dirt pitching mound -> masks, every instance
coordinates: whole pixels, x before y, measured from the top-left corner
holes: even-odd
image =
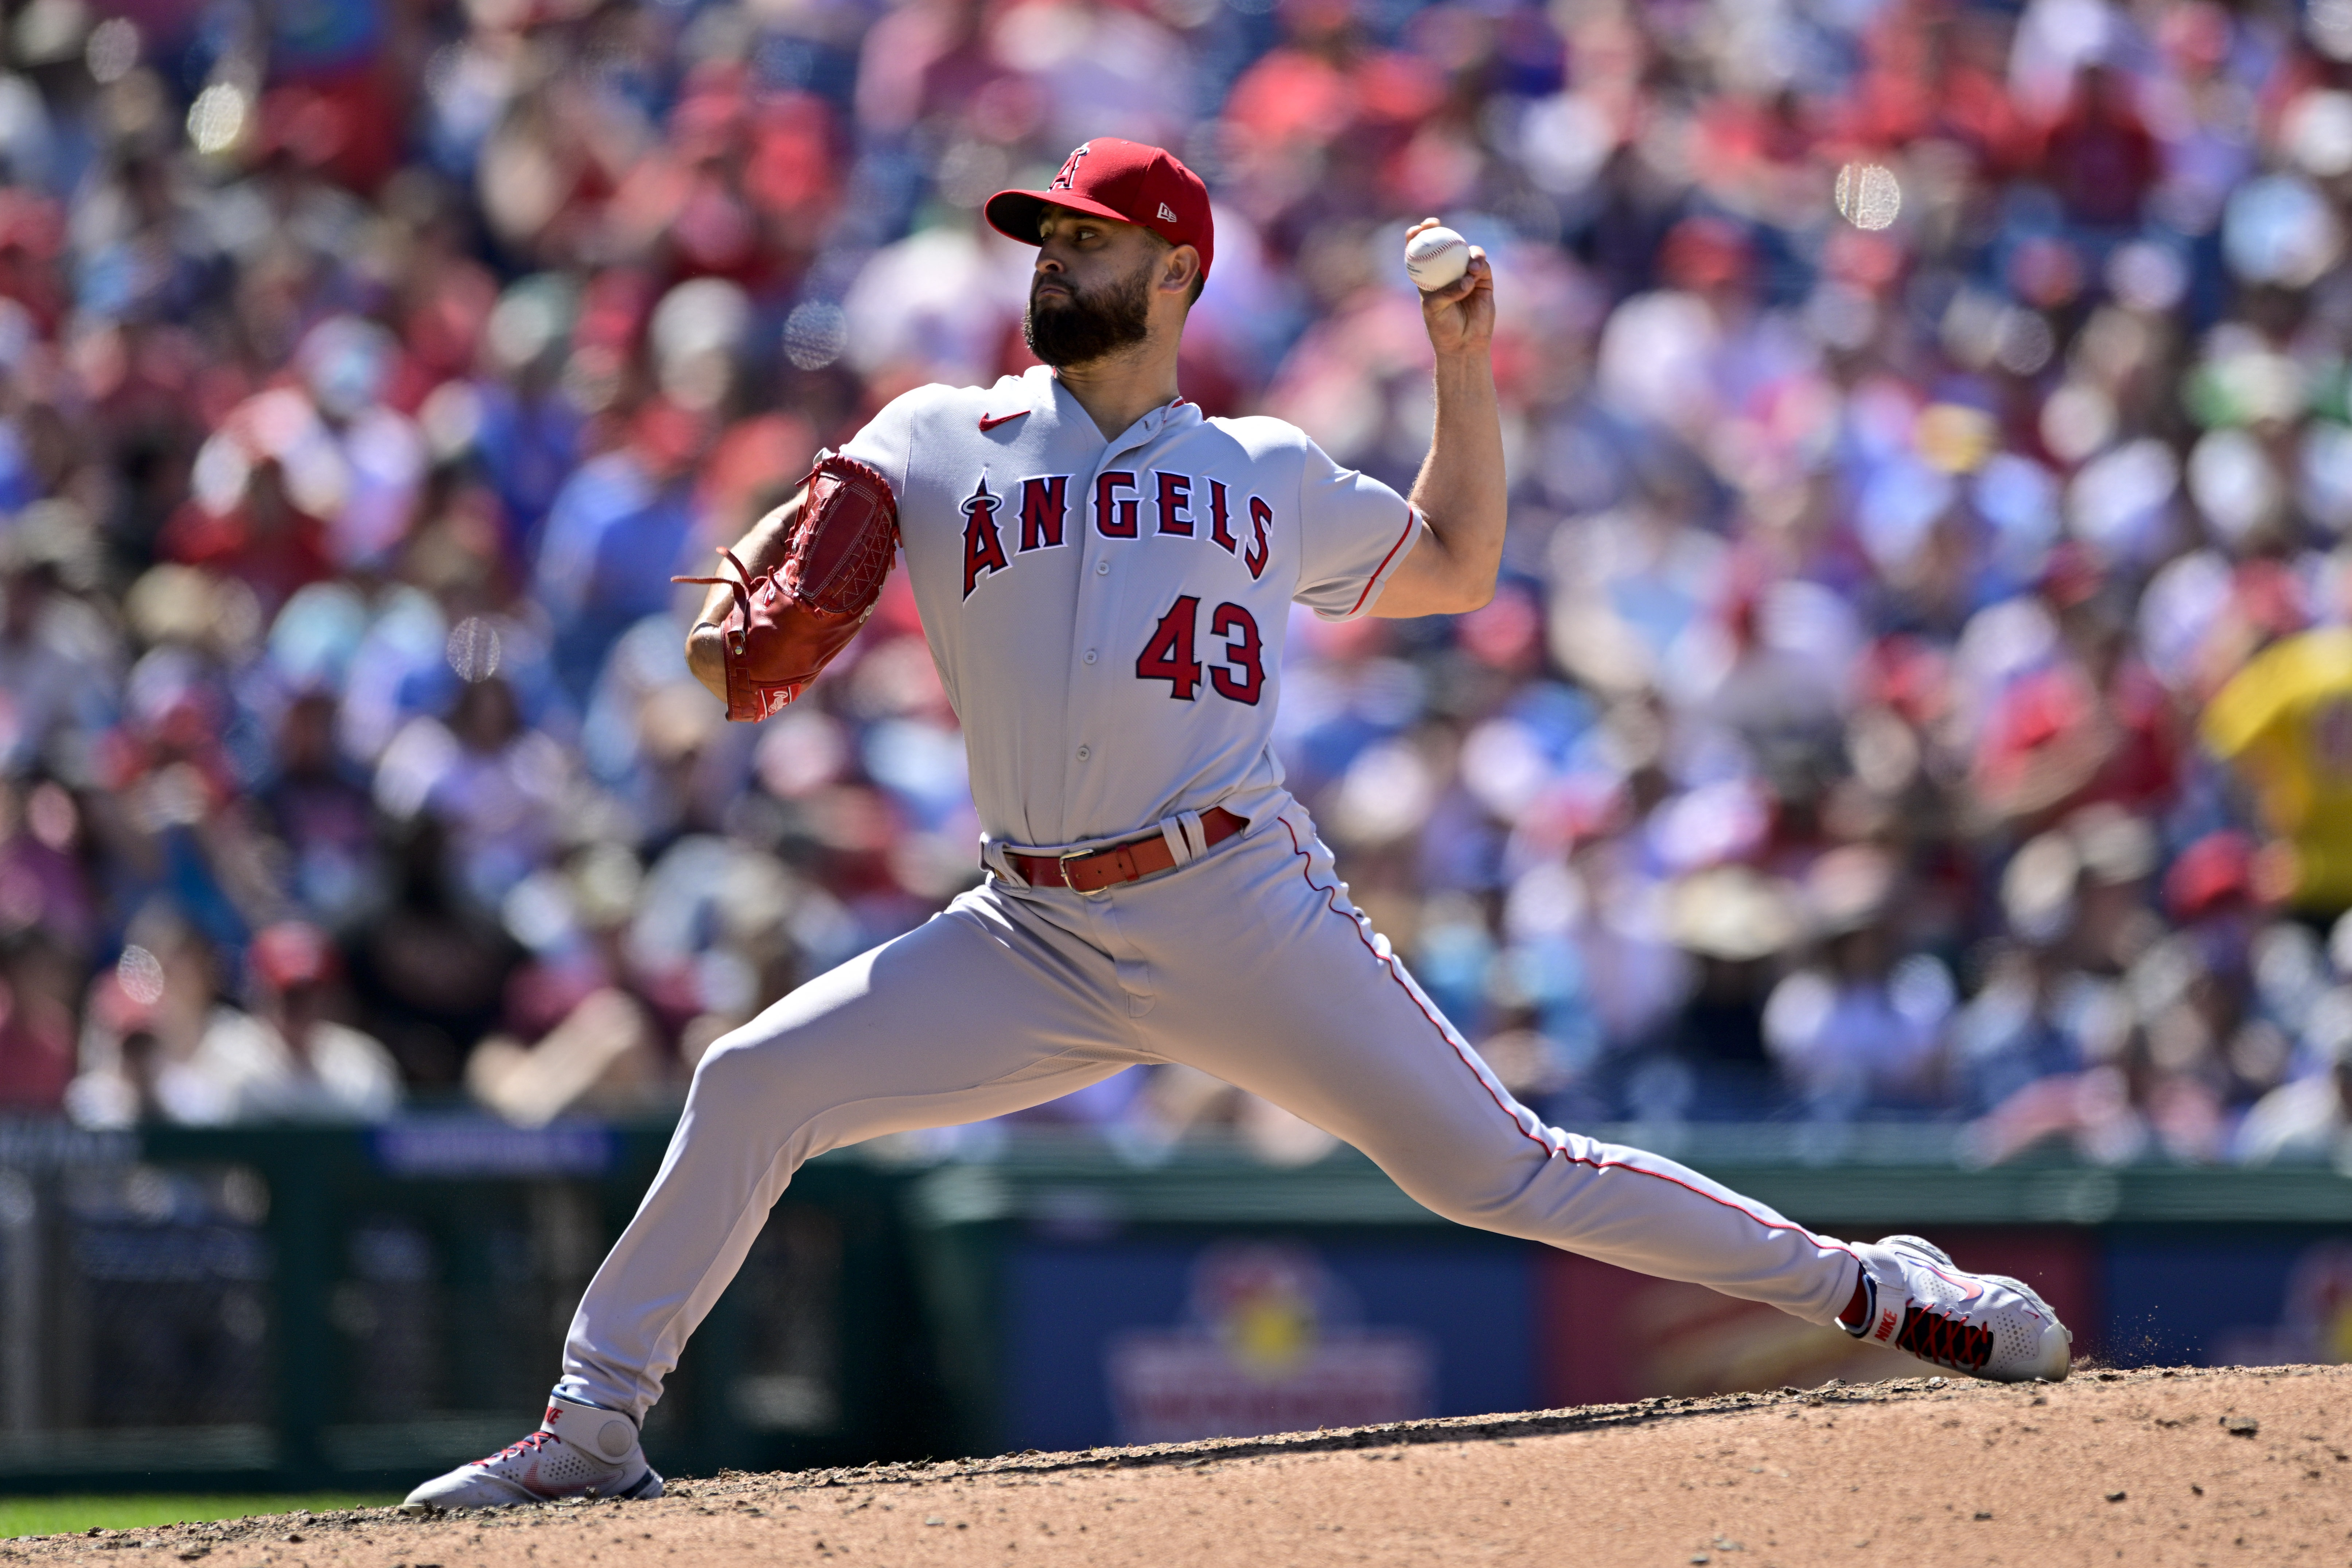
[[[20,1540],[0,1546],[0,1561],[251,1568],[501,1568],[840,1562],[842,1568],[1042,1563],[1272,1568],[1332,1563],[1719,1564],[1728,1568],[1904,1562],[2271,1565],[2352,1562],[2352,1367],[2080,1372],[2063,1384],[2012,1387],[1927,1379],[1412,1424],[1298,1436],[906,1466],[682,1480],[655,1503],[565,1503],[413,1521],[388,1510]]]

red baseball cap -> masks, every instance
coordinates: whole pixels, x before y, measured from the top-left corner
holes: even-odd
[[[2195,921],[2232,900],[2258,901],[2257,852],[2252,839],[2242,832],[2225,829],[2212,832],[2194,842],[2177,858],[2163,880],[2165,900],[2176,920]]]
[[[1001,191],[988,200],[983,210],[991,226],[1012,239],[1038,246],[1043,208],[1051,205],[1144,226],[1174,245],[1192,245],[1200,254],[1202,278],[1208,274],[1213,256],[1213,217],[1205,185],[1181,160],[1164,149],[1110,137],[1097,137],[1075,149],[1045,191]]]

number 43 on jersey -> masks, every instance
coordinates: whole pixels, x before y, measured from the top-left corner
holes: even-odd
[[[1201,605],[1198,595],[1181,595],[1160,618],[1135,662],[1139,679],[1170,681],[1171,699],[1194,701],[1205,676],[1196,649]],[[1223,640],[1223,647],[1211,649],[1221,660],[1204,671],[1208,682],[1221,697],[1242,704],[1256,705],[1264,684],[1261,631],[1248,611],[1235,603],[1220,604],[1209,617],[1208,637]]]

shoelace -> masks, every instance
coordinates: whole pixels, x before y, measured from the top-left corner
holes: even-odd
[[[524,1438],[508,1446],[498,1453],[474,1462],[480,1465],[489,1465],[527,1452],[537,1453],[548,1441],[561,1441],[557,1434],[541,1430],[527,1435]]]
[[[1995,1342],[1991,1329],[1976,1326],[1913,1302],[1895,1341],[1896,1347],[1925,1360],[1967,1372],[1980,1372],[1989,1361]]]

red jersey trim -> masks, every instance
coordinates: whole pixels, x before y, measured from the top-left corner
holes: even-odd
[[[1370,575],[1358,599],[1348,613],[1349,618],[1361,612],[1374,587],[1381,582],[1382,575],[1407,541],[1412,538],[1421,520],[1414,509],[1408,502],[1406,528]]]

